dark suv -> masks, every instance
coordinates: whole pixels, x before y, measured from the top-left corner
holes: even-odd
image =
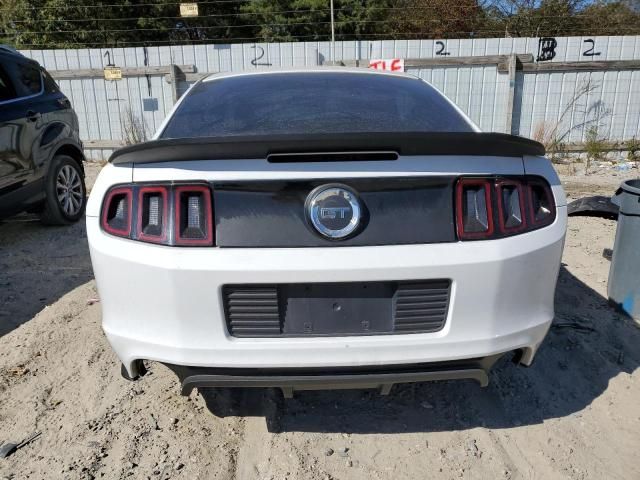
[[[77,117],[68,100],[48,73],[36,62],[7,47],[0,46],[0,219],[22,211],[38,212],[43,222],[49,224],[68,224],[78,221],[83,215],[86,202],[82,146],[79,138]]]

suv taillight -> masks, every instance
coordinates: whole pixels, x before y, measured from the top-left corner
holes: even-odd
[[[541,177],[522,176],[524,177],[464,177],[459,179],[456,185],[455,201],[457,234],[460,240],[474,240],[500,238],[523,233],[550,225],[555,219],[556,211],[554,199],[549,184]]]
[[[179,184],[175,185],[153,184],[115,186],[107,192],[102,206],[101,219],[101,226],[104,231],[112,235],[140,241],[165,245],[192,246],[210,246],[214,245],[212,197],[209,186],[200,184]]]

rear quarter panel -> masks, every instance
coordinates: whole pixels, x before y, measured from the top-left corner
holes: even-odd
[[[527,175],[537,175],[545,178],[551,186],[551,187],[557,207],[567,206],[566,196],[560,180],[552,164],[547,158],[538,156],[529,156],[525,155],[523,158],[524,164],[524,170]]]
[[[124,183],[128,183],[132,181],[132,168],[130,164],[124,164],[116,166],[108,163],[100,172],[91,191],[86,208],[86,217],[98,217],[100,213],[102,201],[108,189],[115,184]]]

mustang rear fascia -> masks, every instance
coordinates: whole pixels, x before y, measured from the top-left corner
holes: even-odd
[[[390,385],[398,382],[450,378],[473,378],[485,385],[487,368],[502,354],[516,351],[521,364],[530,365],[553,319],[553,299],[566,228],[566,200],[557,176],[536,143],[505,135],[471,133],[467,134],[438,134],[438,143],[427,135],[402,135],[369,137],[374,149],[367,149],[358,135],[346,135],[316,162],[293,138],[295,161],[269,161],[283,153],[285,139],[262,139],[244,147],[243,158],[226,158],[230,151],[238,152],[231,140],[158,141],[121,150],[102,171],[93,189],[87,210],[87,228],[92,260],[102,302],[104,331],[131,379],[142,373],[141,359],[168,363],[183,377],[186,394],[194,386],[275,386],[287,391],[298,388]],[[449,287],[442,324],[437,330],[404,333],[379,318],[378,332],[348,324],[343,334],[318,334],[301,319],[287,320],[286,302],[293,306],[298,287],[330,285],[385,285],[392,305],[399,285],[444,280]],[[369,217],[356,233],[339,240],[322,238],[304,218],[304,196],[319,186],[337,184],[357,192],[367,212],[384,208],[384,182],[409,185],[412,193],[441,188],[435,198],[450,211],[425,210],[426,225],[416,225],[420,206],[408,208],[406,228],[427,241],[411,242],[406,235],[388,233]],[[210,194],[210,243],[191,246],[175,242],[175,225],[163,241],[147,241],[136,234],[104,229],[103,204],[115,188],[131,192],[130,232],[137,232],[140,190],[157,188],[166,193],[167,218],[174,222],[176,190],[200,186]],[[281,334],[241,336],[231,332],[224,292],[228,286],[263,286],[276,292],[275,311]],[[250,220],[260,215],[258,199],[271,197],[285,204],[298,198],[302,221],[288,236],[278,235],[278,215],[272,231],[253,229]],[[465,231],[458,213],[460,189],[475,182],[486,187],[485,206],[494,223],[485,236]],[[315,307],[326,308],[327,322],[337,322],[328,316],[365,304],[356,300],[349,302],[327,287]],[[514,205],[521,205],[522,224],[503,218],[505,204],[496,200],[503,188],[510,189]],[[239,218],[234,199],[247,201],[246,218]],[[481,155],[469,153],[461,144],[486,145]],[[359,243],[369,229],[376,232],[377,243]],[[368,152],[396,152],[396,156],[358,157]],[[284,320],[299,323],[292,334],[285,334]],[[341,161],[332,152],[346,152],[347,161]],[[532,202],[530,185],[535,185],[537,198]],[[437,239],[428,225],[438,225]],[[302,143],[314,146],[317,138]]]

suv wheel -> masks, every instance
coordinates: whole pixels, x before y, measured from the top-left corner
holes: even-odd
[[[86,204],[86,188],[83,175],[79,165],[73,158],[65,155],[54,156],[46,181],[46,198],[44,208],[41,214],[42,223],[53,225],[66,225],[76,222],[82,217]]]

